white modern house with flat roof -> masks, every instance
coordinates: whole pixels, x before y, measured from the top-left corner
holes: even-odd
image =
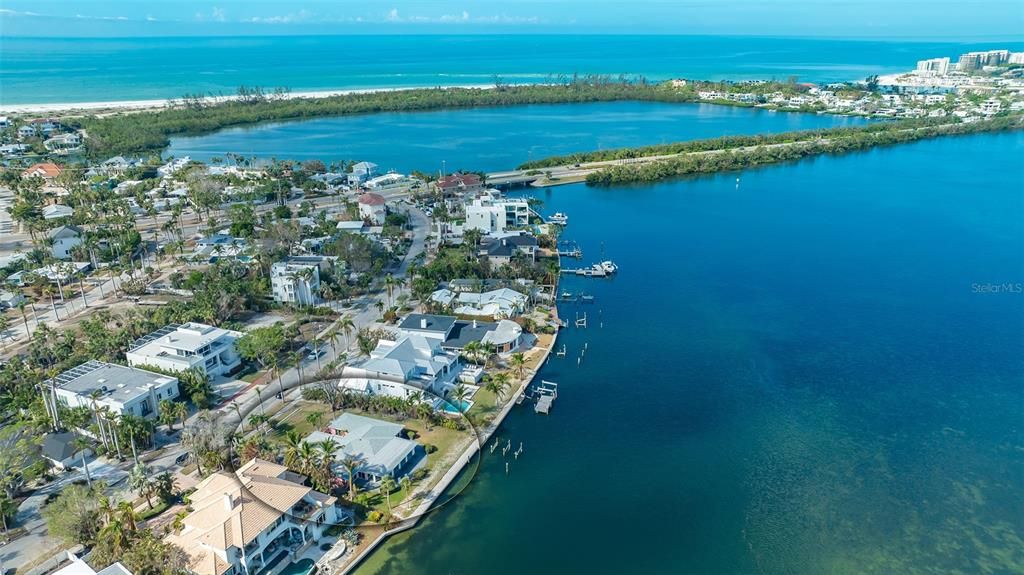
[[[361,462],[355,473],[357,480],[380,481],[384,476],[389,475],[396,479],[411,471],[420,451],[419,445],[415,442],[399,436],[403,429],[402,425],[349,413],[344,413],[329,424],[327,432],[315,431],[305,439],[310,442],[330,441],[338,445],[340,449],[334,459],[338,462],[352,456]],[[335,473],[348,481],[344,467],[336,463]]]
[[[192,322],[180,325],[169,325],[140,339],[133,343],[126,355],[128,363],[133,366],[152,366],[171,371],[179,372],[194,368],[213,378],[231,373],[241,365],[241,359],[235,343],[243,334],[239,332],[215,327],[199,323]]]
[[[291,256],[283,260],[272,264],[270,272],[272,293],[274,301],[300,306],[313,306],[319,302],[320,277],[321,271],[326,271],[334,260],[328,256]]]
[[[180,392],[177,378],[132,367],[91,360],[58,375],[47,383],[52,389],[58,401],[69,407],[85,407],[92,409],[105,407],[116,414],[153,418],[157,416],[159,401],[178,398]]]
[[[182,519],[183,529],[165,536],[165,540],[182,548],[191,558],[189,569],[194,575],[254,575],[274,572],[267,568],[272,564],[288,564],[287,558],[322,539],[328,529],[348,518],[337,499],[303,485],[304,477],[291,472],[285,466],[254,458],[234,472],[219,471],[200,482],[190,496],[190,513]]]
[[[512,228],[520,228],[529,225],[530,208],[526,200],[516,199],[497,199],[491,196],[476,199],[465,207],[466,221],[463,230],[476,229],[486,234],[501,234]]]

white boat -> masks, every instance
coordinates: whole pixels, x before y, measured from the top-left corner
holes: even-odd
[[[609,260],[607,260],[595,265],[595,268],[599,268],[608,274],[613,274],[617,272],[618,268],[616,264]]]
[[[561,225],[566,225],[568,222],[568,216],[562,212],[558,212],[548,218],[549,223]]]

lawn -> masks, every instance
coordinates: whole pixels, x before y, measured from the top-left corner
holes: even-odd
[[[307,436],[315,430],[313,425],[306,419],[311,413],[323,413],[319,425],[321,430],[335,417],[341,414],[333,415],[327,405],[317,402],[298,400],[287,404],[277,411],[270,415],[275,423],[274,428],[269,437],[271,441],[281,443],[286,433],[293,430],[303,437]]]

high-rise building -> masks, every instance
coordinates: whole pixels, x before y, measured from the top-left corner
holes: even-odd
[[[916,74],[922,76],[942,76],[946,75],[949,69],[950,61],[948,57],[923,60],[917,62]]]

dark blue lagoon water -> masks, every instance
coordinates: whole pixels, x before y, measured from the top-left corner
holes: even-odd
[[[679,77],[711,79],[785,78],[794,75],[805,81],[845,81],[914,68],[916,60],[995,48],[1020,48],[1022,43],[972,44],[947,42],[869,41],[722,36],[645,36],[473,35],[383,36],[309,36],[134,38],[74,38],[56,39],[0,37],[0,104],[108,101],[177,98],[187,93],[234,93],[238,86],[289,87],[295,91],[419,86],[492,84],[496,74],[506,82],[542,82],[560,74],[644,75],[652,79]]]
[[[587,262],[612,257],[622,269],[614,280],[570,279],[562,287],[593,293],[596,304],[560,307],[564,318],[586,311],[591,325],[562,332],[568,358],[552,358],[540,377],[560,383],[560,395],[548,417],[515,409],[498,435],[526,448],[506,477],[502,456],[484,456],[480,473],[467,491],[371,556],[358,573],[554,573],[1022,573],[1024,563],[1024,293],[1024,174],[1016,161],[1024,154],[1024,133],[945,139],[740,173],[690,179],[636,187],[588,188],[581,185],[537,192],[548,212],[565,211],[571,219],[565,236],[581,243]]]
[[[174,138],[166,154],[205,160],[231,152],[263,158],[341,160],[368,160],[378,163],[384,170],[436,172],[446,166],[448,172],[458,169],[495,171],[511,169],[526,160],[583,151],[654,144],[735,134],[753,134],[862,124],[865,119],[841,116],[785,113],[757,109],[703,104],[680,104],[649,102],[604,102],[581,104],[540,105],[360,115],[268,124],[229,129],[206,135]]]

